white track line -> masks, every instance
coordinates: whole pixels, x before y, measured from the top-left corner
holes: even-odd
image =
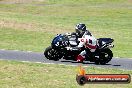
[[[15,50],[7,50],[9,51],[13,51],[17,52],[18,51],[30,53],[34,53],[32,52],[34,51],[27,51]],[[5,51],[8,49],[0,49],[0,50]],[[112,57],[115,58],[122,58],[120,57]],[[126,58],[128,59],[132,59],[132,58]],[[33,52],[35,53],[37,53],[37,52]],[[40,53],[41,53],[41,52],[40,51]]]
[[[45,64],[55,64],[57,63],[52,63],[54,62],[50,63],[39,62],[35,62],[25,61],[21,61],[19,62],[23,62],[26,63],[24,62],[28,63],[32,63]],[[63,64],[56,64],[58,65],[71,66],[75,67],[78,66],[80,65],[71,65],[67,64],[69,65]],[[87,66],[81,66],[84,67],[89,67]]]

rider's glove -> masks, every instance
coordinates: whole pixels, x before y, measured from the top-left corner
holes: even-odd
[[[72,34],[70,33],[65,33],[65,35],[70,36]]]

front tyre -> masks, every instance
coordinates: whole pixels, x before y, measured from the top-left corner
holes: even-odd
[[[44,52],[45,57],[50,60],[54,60],[57,61],[62,58],[62,57],[58,51],[54,49],[50,46],[46,48]]]
[[[99,56],[100,60],[101,61],[99,61],[101,65],[103,65],[109,62],[109,60],[110,62],[113,56],[113,54],[111,50],[109,49],[104,49],[102,50],[101,51]]]

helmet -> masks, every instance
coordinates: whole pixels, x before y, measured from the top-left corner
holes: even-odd
[[[80,34],[78,35],[83,35],[85,33],[86,29],[86,25],[82,23],[80,23],[76,25],[75,29],[76,33]]]

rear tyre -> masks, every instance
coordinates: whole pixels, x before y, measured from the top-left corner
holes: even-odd
[[[50,46],[46,48],[44,52],[44,54],[47,59],[57,61],[62,58],[62,57],[58,51],[54,49]]]
[[[111,50],[109,49],[103,49],[105,50],[101,50],[99,57],[100,59],[99,63],[102,65],[104,65],[110,61],[111,61],[111,60],[113,56],[113,54]]]
[[[99,59],[98,61],[97,59],[95,62],[96,65],[99,65],[100,63]]]

